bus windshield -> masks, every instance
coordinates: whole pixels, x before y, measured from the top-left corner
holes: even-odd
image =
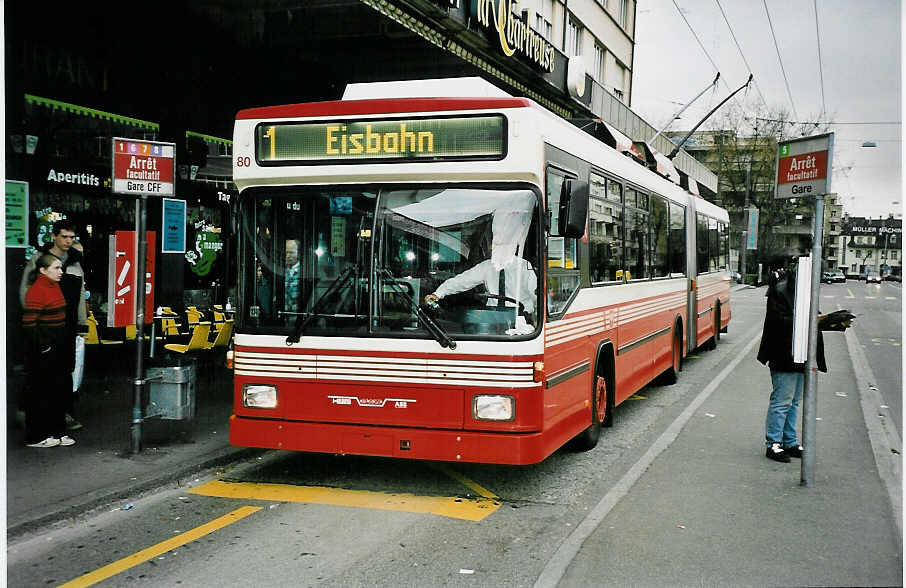
[[[240,328],[253,332],[329,336],[383,336],[433,338],[442,341],[465,338],[509,338],[532,335],[538,326],[539,290],[539,219],[537,194],[529,189],[500,189],[434,186],[378,189],[311,188],[247,190],[241,201],[243,284]]]

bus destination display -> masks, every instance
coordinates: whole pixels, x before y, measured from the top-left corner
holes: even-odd
[[[500,159],[506,155],[506,127],[503,115],[382,120],[376,119],[258,125],[256,129],[256,156],[260,164],[349,163],[361,162],[460,159]]]

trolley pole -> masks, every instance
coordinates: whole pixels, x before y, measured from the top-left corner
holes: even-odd
[[[815,433],[817,405],[817,357],[818,313],[822,251],[825,199],[823,194],[818,194],[815,200],[814,233],[811,256],[811,281],[808,332],[808,349],[803,386],[804,390],[802,419],[803,449],[801,464],[801,486],[812,487],[814,482],[816,455]]]
[[[133,455],[141,452],[141,446],[143,413],[142,402],[145,382],[143,356],[145,301],[147,244],[146,232],[147,216],[146,208],[147,194],[141,194],[136,203],[136,266],[134,292],[135,307],[136,343],[135,370],[133,393],[133,405],[131,431],[131,447]]]

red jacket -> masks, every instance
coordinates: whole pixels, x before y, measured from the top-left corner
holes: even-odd
[[[66,328],[66,303],[59,284],[43,274],[39,274],[36,280],[28,289],[23,313],[22,324],[30,354],[44,354],[60,346],[65,337]]]

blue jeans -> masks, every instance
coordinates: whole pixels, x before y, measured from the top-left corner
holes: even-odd
[[[765,443],[768,448],[774,443],[780,443],[783,448],[798,445],[798,439],[796,431],[796,423],[803,390],[804,373],[777,371],[771,368],[771,377],[773,388],[766,417],[765,430]]]

